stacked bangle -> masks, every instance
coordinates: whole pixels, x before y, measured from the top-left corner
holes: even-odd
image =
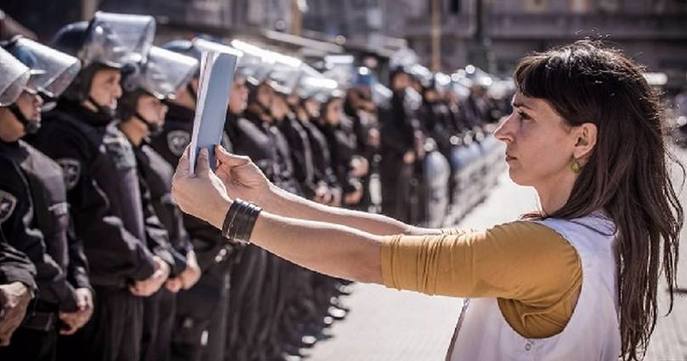
[[[226,214],[223,225],[222,232],[223,237],[235,242],[247,244],[250,243],[250,237],[258,216],[262,209],[254,204],[239,199],[235,199]]]

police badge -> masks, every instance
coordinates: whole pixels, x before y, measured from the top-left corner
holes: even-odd
[[[0,224],[7,220],[11,216],[13,212],[16,207],[17,199],[11,194],[7,192],[0,190]]]
[[[191,136],[189,132],[181,130],[170,131],[167,135],[167,139],[168,147],[171,153],[177,156],[181,156],[187,146],[190,142]]]
[[[73,189],[78,182],[80,178],[80,174],[81,168],[80,162],[74,159],[65,158],[61,159],[56,159],[57,162],[61,167],[63,171],[64,180],[67,190]]]

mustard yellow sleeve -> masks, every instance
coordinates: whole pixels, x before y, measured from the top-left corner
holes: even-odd
[[[381,251],[382,272],[384,284],[389,287],[432,294],[462,297],[494,297],[519,300],[532,305],[549,305],[570,290],[571,284],[578,280],[581,268],[576,251],[566,240],[553,230],[539,223],[519,221],[493,227],[484,231],[448,231],[441,235],[423,236],[391,236],[384,239]]]

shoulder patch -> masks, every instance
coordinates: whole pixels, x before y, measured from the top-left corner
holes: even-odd
[[[10,218],[16,207],[17,200],[16,197],[6,191],[0,190],[0,224],[4,222]]]
[[[177,156],[181,156],[186,148],[190,142],[191,135],[187,131],[179,130],[170,131],[167,135],[167,139],[168,147],[171,153]]]
[[[62,167],[65,185],[68,191],[75,187],[79,180],[81,175],[81,165],[79,161],[75,159],[67,158],[62,158],[55,161]]]

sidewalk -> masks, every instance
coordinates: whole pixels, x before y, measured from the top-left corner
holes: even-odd
[[[312,361],[443,361],[457,318],[461,300],[443,297],[432,297],[410,292],[402,292],[378,286],[358,284],[354,286],[354,293],[343,301],[352,309],[346,320],[335,324],[331,330],[334,337],[319,343],[312,349],[306,351]],[[523,211],[533,209],[536,205],[533,191],[513,185],[504,174],[490,198],[476,209],[462,222],[461,226],[479,228],[514,219]],[[660,317],[647,354],[646,361],[687,361],[687,296],[678,296],[675,301],[674,309],[669,317]],[[678,280],[682,287],[687,288],[687,230],[684,229]],[[665,315],[667,296],[664,283],[658,292],[661,302],[660,314]],[[682,203],[687,205],[687,190],[681,196]],[[687,162],[687,152],[682,152],[678,155]]]
[[[331,330],[334,337],[319,343],[311,350],[305,350],[312,361],[419,361],[443,360],[459,314],[462,299],[443,297],[433,297],[411,292],[397,291],[380,286],[356,284],[352,295],[342,301],[352,309],[346,320],[336,323]],[[531,191],[514,185],[504,173],[492,195],[487,201],[472,212],[461,224],[466,227],[480,228],[514,219],[523,211],[530,210],[535,206],[534,195]]]

